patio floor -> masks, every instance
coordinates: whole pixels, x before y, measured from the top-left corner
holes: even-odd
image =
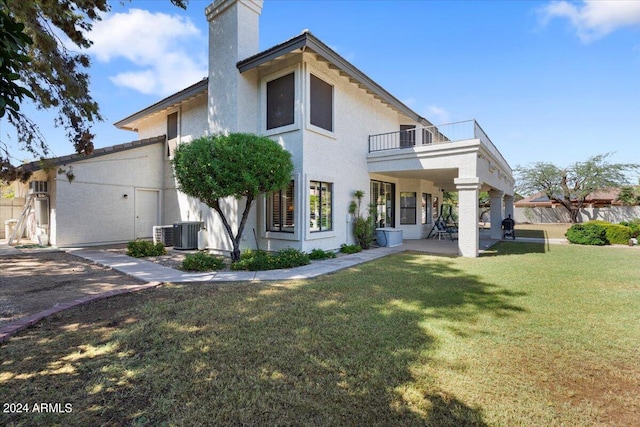
[[[435,239],[432,237],[428,239],[405,239],[401,248],[404,250],[452,256],[458,256],[458,240],[451,240],[447,235],[446,239],[444,236],[440,241],[437,237]],[[499,241],[497,240],[492,240],[489,236],[489,230],[481,229],[479,239],[479,250],[482,251],[487,249]]]

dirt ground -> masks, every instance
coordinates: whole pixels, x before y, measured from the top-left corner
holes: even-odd
[[[136,286],[142,282],[111,269],[90,262],[62,251],[24,251],[20,254],[0,256],[0,326],[24,316],[44,310],[63,302],[70,301],[86,295],[97,294],[118,288],[124,288]]]

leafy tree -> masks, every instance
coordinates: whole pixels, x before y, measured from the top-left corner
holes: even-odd
[[[228,135],[207,136],[179,146],[175,152],[173,164],[180,191],[190,196],[197,198],[218,213],[233,246],[232,261],[237,262],[240,258],[240,241],[253,201],[261,194],[282,189],[290,182],[293,169],[290,153],[285,150],[276,142],[266,137],[243,133],[232,133]],[[239,199],[244,198],[246,203],[235,234],[223,209],[224,199],[229,197]]]
[[[620,192],[617,198],[623,205],[628,206],[640,205],[640,186],[634,186],[629,185],[620,187]]]
[[[9,124],[13,126],[22,147],[35,156],[48,155],[48,149],[45,139],[34,122],[20,111],[19,105],[27,97],[32,99],[38,109],[57,109],[56,125],[64,128],[77,153],[92,154],[94,136],[90,131],[91,123],[102,120],[98,106],[89,93],[89,75],[90,59],[86,53],[78,53],[72,49],[88,49],[92,43],[88,36],[95,21],[101,20],[101,14],[110,10],[109,0],[0,0],[0,53],[3,63],[0,69],[0,80],[2,84],[2,96],[0,103],[9,107],[7,116]],[[16,175],[15,167],[10,163],[11,154],[5,144],[0,153],[0,179],[9,180],[26,177]],[[170,0],[177,7],[186,8],[189,0]],[[59,34],[66,36],[74,46],[65,46]],[[10,86],[5,86],[5,82],[11,82]]]
[[[33,99],[35,95],[18,83],[20,77],[19,72],[29,61],[29,57],[25,55],[26,47],[34,42],[24,32],[24,25],[15,21],[12,16],[8,15],[2,7],[0,13],[0,119],[7,114],[11,120],[19,117],[20,103],[25,97]],[[10,170],[14,170],[8,160],[8,150],[3,146],[0,152],[0,172],[7,170],[7,181],[17,179],[17,173],[9,174]],[[6,0],[3,0],[0,4],[6,7]]]
[[[549,199],[558,203],[568,210],[572,224],[578,222],[578,215],[588,196],[598,190],[619,187],[628,183],[626,172],[639,169],[640,165],[634,164],[614,164],[607,161],[611,153],[594,156],[583,162],[578,162],[566,168],[561,168],[551,163],[545,162],[537,162],[525,167],[519,166],[515,169],[518,185],[518,192],[525,194],[534,194],[540,192],[544,193]]]

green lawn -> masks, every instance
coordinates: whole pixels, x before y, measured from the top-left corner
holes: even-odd
[[[566,238],[565,234],[567,230],[572,224],[566,223],[556,223],[538,224],[518,223],[516,226],[516,232],[518,237],[556,238],[562,239]]]
[[[313,280],[270,284],[170,285],[133,295],[114,298],[63,313],[21,333],[0,347],[0,402],[51,402],[72,403],[71,414],[0,414],[0,425],[212,425],[244,424],[267,425],[400,425],[471,426],[634,425],[640,417],[638,402],[640,323],[640,285],[638,248],[532,244],[503,242],[478,259],[439,257],[407,252]]]

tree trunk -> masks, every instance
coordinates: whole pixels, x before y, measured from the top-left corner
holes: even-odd
[[[579,212],[580,212],[578,208],[572,207],[569,211],[570,215],[570,219],[571,223],[575,223],[574,224],[579,222],[578,220]]]
[[[570,216],[570,223],[577,223],[580,210],[580,206],[574,205],[568,197],[563,199],[557,198],[552,198],[550,199],[558,203],[567,210]]]
[[[244,228],[251,208],[254,197],[250,195],[246,197],[246,202],[237,233],[234,235],[233,231],[220,206],[219,200],[214,201],[211,206],[219,215],[232,244],[231,259],[234,263],[240,260],[241,252],[239,247]]]

